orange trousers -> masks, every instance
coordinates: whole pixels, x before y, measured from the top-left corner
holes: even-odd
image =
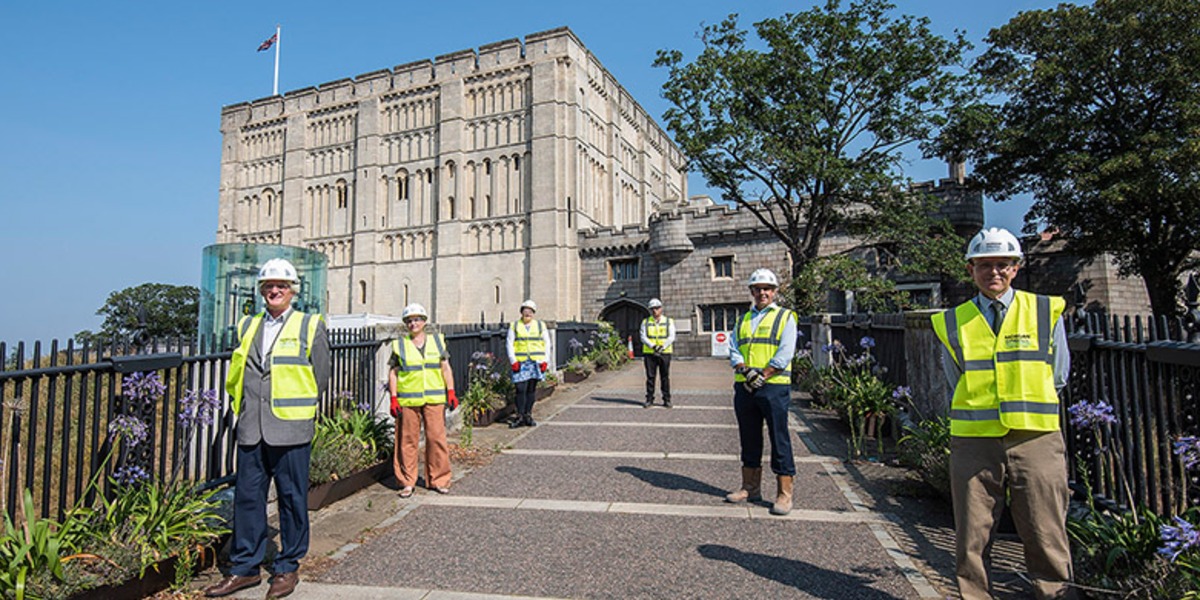
[[[445,404],[427,404],[422,406],[403,406],[396,426],[393,462],[394,474],[400,486],[404,487],[415,486],[418,476],[418,467],[420,447],[420,434],[423,421],[425,429],[425,479],[427,488],[448,488],[451,481],[451,470],[444,418]]]

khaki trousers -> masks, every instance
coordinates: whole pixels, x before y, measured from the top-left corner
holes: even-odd
[[[1072,580],[1072,566],[1065,522],[1069,497],[1063,436],[1061,432],[1013,431],[1000,438],[953,437],[951,441],[950,474],[956,533],[956,574],[961,596],[967,600],[991,598],[989,569],[994,530],[1003,510],[1007,488],[1015,524],[1023,543],[1027,570],[1034,585],[1036,598],[1073,598],[1073,591],[1065,584]]]
[[[424,421],[426,444],[425,442],[426,488],[448,488],[451,480],[451,472],[444,417],[445,404],[427,404],[422,406],[402,406],[396,429],[393,462],[394,474],[400,486],[405,487],[414,486],[418,477],[418,467],[421,426]]]

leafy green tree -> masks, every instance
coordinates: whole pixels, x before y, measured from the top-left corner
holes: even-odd
[[[105,317],[100,332],[82,331],[75,336],[78,341],[92,341],[122,339],[140,333],[150,337],[162,338],[180,336],[187,337],[194,336],[197,332],[199,312],[199,289],[193,286],[179,286],[155,283],[146,283],[111,293],[103,306],[97,310],[96,314]]]
[[[1060,5],[1054,9],[1023,12],[987,36],[988,47],[973,67],[995,100],[962,108],[943,139],[941,151],[960,154],[975,161],[974,175],[985,191],[1000,201],[1030,191],[1036,200],[1026,218],[1025,232],[1033,232],[1039,221],[1068,241],[1068,248],[1086,257],[1112,251],[1122,274],[1143,276],[1154,312],[1166,314],[1178,311],[1180,273],[1197,265],[1192,253],[1200,246],[1200,4],[1192,0],[1098,0],[1091,6]]]
[[[910,218],[903,230],[916,233],[924,243],[958,251],[963,242],[947,228],[931,225],[928,212],[912,211],[928,199],[907,193],[901,167],[903,149],[936,138],[951,106],[971,98],[965,74],[955,69],[968,45],[961,33],[949,40],[930,32],[928,18],[889,17],[893,6],[881,0],[858,0],[844,9],[839,0],[829,0],[824,7],[761,21],[753,26],[759,41],[751,42],[734,15],[701,31],[703,51],[689,63],[678,50],[660,50],[654,65],[670,69],[663,96],[674,105],[663,115],[668,127],[695,167],[725,200],[744,207],[785,244],[792,260],[792,277],[800,276],[821,254],[822,239],[839,229],[858,234],[865,243],[896,244],[874,225],[883,212],[896,210]],[[949,250],[926,254],[940,257]]]

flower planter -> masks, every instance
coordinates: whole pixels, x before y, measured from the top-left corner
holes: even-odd
[[[515,405],[510,403],[500,408],[491,409],[481,414],[475,416],[474,427],[483,427],[502,420],[506,418],[515,412]]]
[[[156,563],[147,569],[143,577],[128,580],[119,584],[105,585],[81,591],[69,597],[69,600],[139,600],[169,588],[175,580],[175,571],[178,557],[171,557]],[[214,545],[206,547],[193,568],[193,573],[198,573],[215,565],[218,551],[227,541],[228,536],[222,536]]]
[[[551,396],[554,392],[556,386],[552,385],[547,386],[540,386],[536,388],[535,395],[535,402],[543,400]]]
[[[561,379],[566,383],[577,383],[582,381],[588,378],[586,374],[569,371],[563,371]]]
[[[343,478],[314,486],[310,486],[307,497],[308,510],[318,510],[350,495],[370,485],[387,477],[392,471],[392,462],[388,460],[374,465]]]

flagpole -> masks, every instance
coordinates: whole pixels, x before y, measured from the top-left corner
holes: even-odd
[[[274,72],[273,95],[278,96],[278,86],[279,64],[280,45],[281,41],[280,34],[280,25],[277,24],[277,27],[275,37],[275,53]]]

